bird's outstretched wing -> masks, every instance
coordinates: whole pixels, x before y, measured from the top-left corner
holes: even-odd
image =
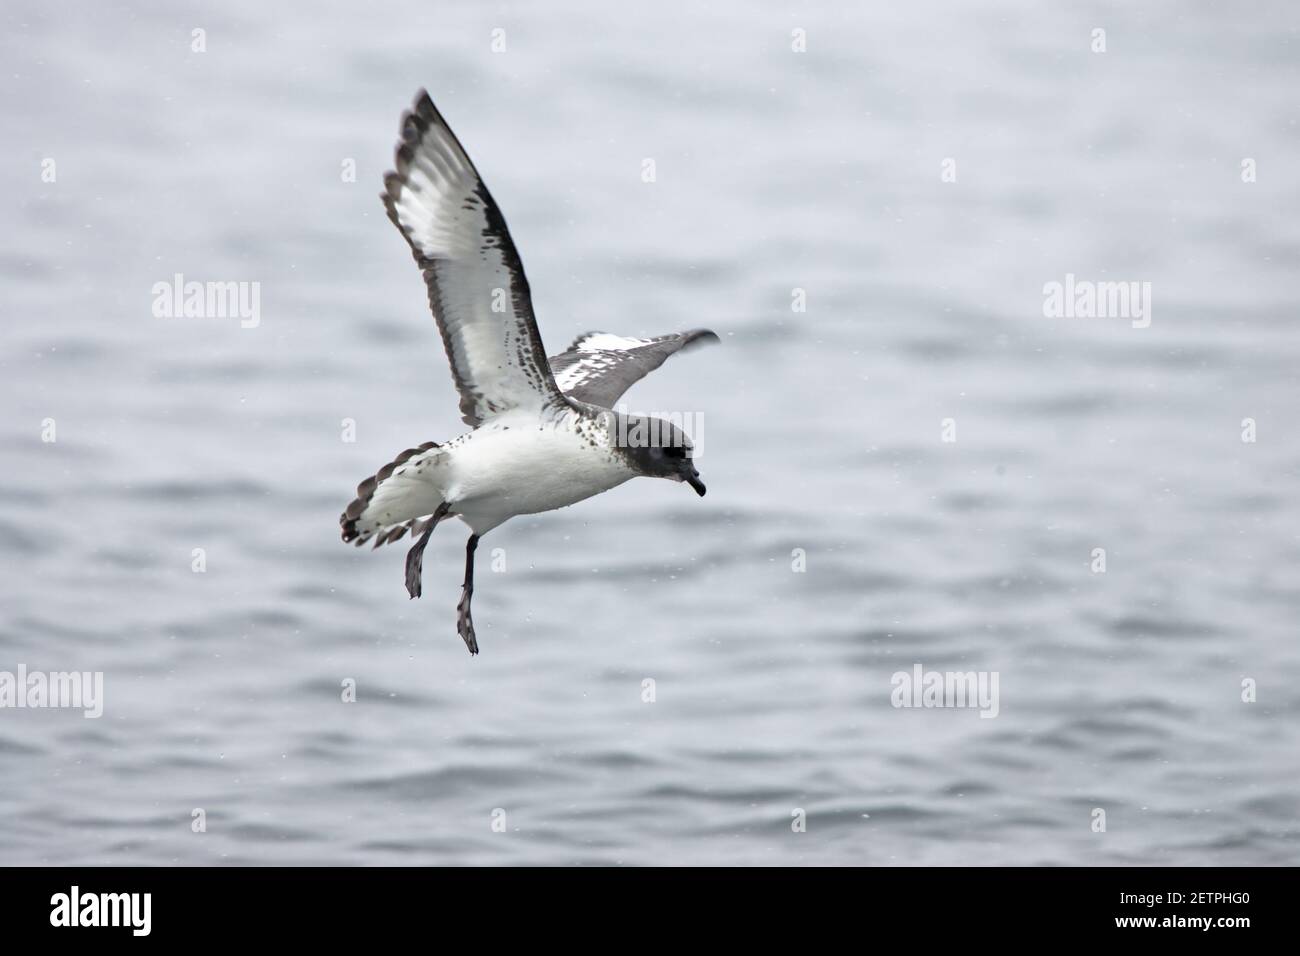
[[[645,339],[623,337],[601,332],[590,332],[578,337],[565,352],[550,357],[549,362],[559,388],[573,399],[608,408],[636,382],[661,365],[670,355],[687,348],[718,341],[718,336],[706,328]]]
[[[548,364],[533,313],[528,282],[503,217],[468,156],[423,89],[402,119],[394,170],[385,176],[384,203],[390,218],[405,237],[426,280],[430,303],[449,359],[464,421],[472,426],[509,409],[566,405]]]

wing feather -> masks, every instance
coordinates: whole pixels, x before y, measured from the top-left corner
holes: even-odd
[[[493,415],[514,408],[565,405],[547,361],[534,316],[528,282],[503,216],[467,155],[425,91],[420,91],[411,110],[404,113],[394,170],[385,176],[384,204],[390,217],[410,246],[428,287],[430,307],[438,324],[458,392],[463,421],[475,426]]]
[[[688,348],[719,341],[716,333],[706,329],[696,329],[647,339],[623,337],[603,332],[590,332],[578,337],[566,351],[549,359],[558,387],[570,398],[608,408],[636,382],[662,365],[669,356]]]

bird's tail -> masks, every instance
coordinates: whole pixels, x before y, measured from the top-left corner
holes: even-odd
[[[400,540],[409,530],[414,538],[424,531],[444,502],[437,479],[442,451],[437,443],[427,442],[417,448],[407,449],[357,487],[356,497],[339,517],[343,541],[360,546],[373,539],[374,547]]]

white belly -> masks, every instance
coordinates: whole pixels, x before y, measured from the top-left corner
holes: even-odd
[[[537,513],[565,507],[619,485],[636,474],[609,448],[607,437],[599,426],[571,415],[541,428],[534,413],[523,415],[505,415],[452,442],[447,448],[444,497],[476,533],[482,534],[515,515]]]

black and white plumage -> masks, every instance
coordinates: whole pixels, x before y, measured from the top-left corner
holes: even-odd
[[[473,655],[478,649],[470,609],[475,551],[479,538],[513,516],[560,509],[642,475],[686,482],[702,496],[706,490],[693,463],[690,439],[668,421],[653,422],[653,428],[635,428],[636,418],[610,408],[627,389],[679,350],[717,340],[715,333],[702,329],[651,338],[628,338],[601,332],[584,333],[564,352],[547,359],[534,317],[528,281],[502,215],[461,145],[423,90],[403,117],[394,170],[385,176],[384,205],[419,264],[459,395],[462,419],[474,429],[444,444],[429,442],[406,450],[357,487],[357,495],[340,517],[343,541],[359,545],[373,540],[375,547],[398,540],[409,531],[416,542],[406,557],[406,586],[412,598],[420,596],[423,551],[439,522],[455,516],[469,526],[464,587],[458,612],[458,631]],[[649,442],[628,442],[627,435],[654,436]]]
[[[411,111],[404,114],[395,170],[385,175],[383,200],[389,216],[411,247],[428,287],[430,308],[436,318],[461,400],[460,406],[464,423],[477,426],[494,414],[511,408],[547,406],[564,408],[564,401],[549,370],[533,314],[528,282],[501,213],[462,147],[423,90]]]
[[[548,359],[559,388],[570,398],[609,408],[637,381],[660,366],[671,354],[705,343],[718,341],[716,334],[705,328],[646,339],[621,337],[602,332],[589,332],[577,338],[567,351]]]

